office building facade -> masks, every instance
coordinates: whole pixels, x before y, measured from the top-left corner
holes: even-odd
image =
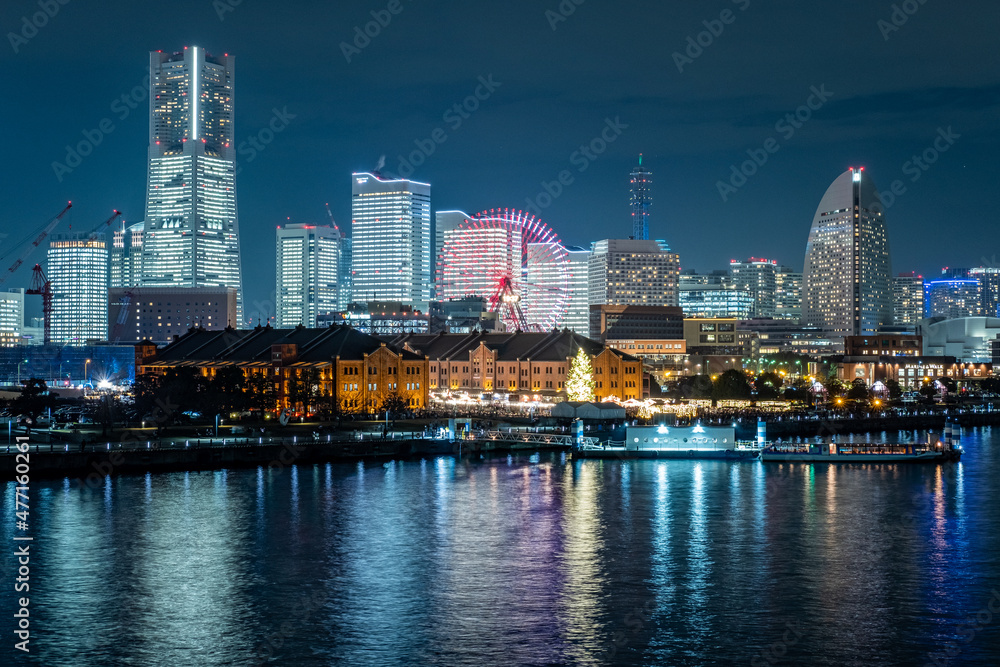
[[[353,274],[352,301],[356,303],[375,301],[397,301],[426,311],[431,299],[433,245],[431,235],[430,184],[407,180],[389,180],[370,173],[354,173],[352,177],[352,270]]]
[[[114,231],[109,256],[109,288],[120,288],[137,286],[141,282],[142,272],[142,254],[144,235],[144,223],[140,222],[126,227],[123,223],[121,228]]]
[[[580,247],[572,246],[566,248],[567,263],[569,278],[569,297],[565,316],[563,322],[563,327],[582,335],[588,336],[590,327],[589,288],[589,265],[591,250]]]
[[[912,327],[920,320],[925,317],[925,294],[923,277],[913,272],[896,276],[892,279],[893,291],[893,320],[895,325]]]
[[[969,276],[978,280],[981,292],[981,311],[983,316],[990,317],[1000,317],[1000,268],[994,267],[978,267],[969,270]]]
[[[237,289],[239,318],[242,322],[242,281],[235,183],[236,161],[234,135],[234,56],[213,56],[200,47],[186,47],[183,51],[171,54],[156,52],[150,53],[150,122],[145,233],[140,284],[145,287],[231,287]]]
[[[51,284],[52,300],[51,323],[51,343],[81,345],[90,340],[106,340],[108,335],[108,252],[105,236],[101,234],[68,233],[51,236],[47,257],[47,275]]]
[[[215,331],[225,330],[237,320],[237,294],[235,288],[216,287],[198,288],[133,288],[111,288],[108,301],[109,340],[114,344],[132,344],[145,340],[160,344],[171,343],[176,337],[185,335],[193,328]]]
[[[948,319],[981,316],[982,298],[979,279],[967,278],[965,279],[948,279],[928,281],[925,284],[928,317],[943,317]]]
[[[751,317],[754,310],[755,301],[749,290],[709,285],[689,285],[680,287],[679,295],[680,305],[685,317],[714,318],[730,318],[747,319]]]
[[[736,288],[749,292],[753,300],[752,317],[774,317],[776,308],[776,283],[777,261],[751,257],[745,261],[732,260],[729,268],[731,284]]]
[[[317,327],[317,315],[338,311],[339,299],[338,285],[341,232],[333,227],[301,224],[289,224],[276,229],[276,327],[281,328],[292,328],[296,326]]]
[[[610,239],[594,242],[588,268],[589,298],[590,305],[679,306],[678,286],[680,269],[678,254],[670,252],[663,241]]]
[[[14,288],[0,293],[0,347],[9,347],[22,344],[21,338],[24,327],[24,288]]]
[[[802,294],[803,276],[802,272],[797,272],[786,266],[779,266],[775,274],[775,307],[774,318],[789,320],[797,323],[802,319]]]
[[[435,299],[444,299],[442,282],[443,276],[443,268],[445,264],[444,250],[446,242],[459,227],[462,223],[471,218],[466,212],[454,210],[436,211],[435,216],[434,249],[435,265],[434,269],[435,291]]]

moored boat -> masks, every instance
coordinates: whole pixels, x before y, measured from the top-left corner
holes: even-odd
[[[956,460],[960,459],[961,451],[948,447],[930,447],[922,445],[902,444],[889,444],[865,445],[846,443],[826,443],[818,445],[771,445],[761,450],[760,459],[765,462],[805,462],[860,463],[934,462]]]
[[[932,434],[925,444],[847,443],[799,444],[770,444],[761,450],[760,459],[765,462],[818,462],[841,463],[880,463],[958,461],[963,452],[959,439],[960,426],[947,422],[943,436],[939,439]]]

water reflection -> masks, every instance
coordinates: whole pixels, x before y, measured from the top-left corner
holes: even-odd
[[[916,466],[763,464],[716,461],[574,461],[547,454],[471,462],[445,457],[423,461],[182,473],[105,478],[93,489],[63,480],[39,484],[33,509],[38,542],[33,603],[40,634],[34,661],[57,667],[82,664],[201,665],[250,664],[254,655],[272,655],[272,664],[327,665],[746,664],[781,639],[793,623],[805,633],[782,657],[782,664],[926,664],[928,654],[954,638],[963,616],[981,609],[1000,580],[997,492],[1000,457],[988,431],[970,434],[965,461],[957,465]],[[1000,651],[997,633],[983,632],[960,648],[964,664],[985,664]],[[8,483],[0,509],[11,516],[14,487]],[[5,521],[0,536],[10,543],[13,528]],[[7,609],[13,603],[9,585],[0,596]]]

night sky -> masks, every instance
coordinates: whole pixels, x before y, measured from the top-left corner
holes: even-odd
[[[570,245],[630,235],[627,176],[641,151],[654,176],[651,236],[668,240],[687,270],[723,269],[733,257],[763,256],[801,270],[810,223],[826,187],[848,167],[863,165],[883,192],[898,180],[899,195],[886,212],[894,272],[937,273],[942,266],[973,266],[998,262],[996,202],[1000,96],[1000,8],[994,0],[900,2],[850,0],[828,3],[750,0],[695,2],[576,0],[548,1],[443,2],[399,0],[397,15],[388,13],[389,0],[351,3],[177,0],[167,3],[70,0],[41,28],[22,40],[22,18],[40,11],[37,0],[7,0],[0,9],[3,147],[0,228],[4,252],[72,200],[75,207],[60,229],[90,230],[117,207],[131,223],[144,219],[149,100],[126,106],[148,70],[148,51],[195,45],[236,55],[236,138],[247,143],[279,113],[288,114],[287,125],[256,155],[245,144],[237,183],[247,314],[270,309],[274,286],[274,228],[285,221],[326,223],[326,201],[339,222],[350,220],[350,173],[373,168],[386,155],[385,174],[407,171],[400,161],[439,128],[446,138],[411,176],[431,183],[433,209],[526,208],[565,169],[573,180],[540,216]],[[57,176],[53,162],[66,163],[66,145],[75,145],[104,121],[114,128],[78,167]],[[724,201],[718,187],[751,155],[768,160]],[[343,53],[375,11],[392,18],[364,48]],[[479,108],[465,117],[453,110],[481,87],[480,76],[500,85],[480,88]],[[3,287],[26,286],[40,250]],[[600,155],[575,153],[603,134],[614,139]],[[784,119],[811,101],[804,124]],[[911,160],[927,151],[936,161],[924,170]]]

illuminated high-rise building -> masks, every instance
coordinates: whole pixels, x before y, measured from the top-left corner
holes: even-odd
[[[607,239],[595,242],[589,262],[589,306],[604,305],[678,306],[679,257],[663,241]]]
[[[809,235],[805,259],[802,307],[804,325],[818,327],[837,335],[868,335],[891,323],[893,318],[889,245],[883,210],[875,185],[862,168],[852,168],[840,175],[826,191],[817,209]]]
[[[126,227],[123,222],[121,228],[114,231],[109,259],[109,287],[113,289],[118,288],[125,288],[138,286],[141,280],[142,254],[144,235],[144,223],[140,222]]]
[[[352,241],[353,301],[357,303],[381,302],[397,302],[427,311],[431,299],[433,244],[431,236],[430,184],[400,179],[388,180],[372,173],[354,173],[352,177]]]
[[[233,287],[237,289],[238,319],[242,325],[242,282],[235,184],[234,101],[234,56],[213,56],[200,47],[185,47],[183,51],[170,54],[157,51],[150,54],[150,113],[148,182],[141,285],[149,287]]]
[[[1000,267],[978,267],[969,270],[969,276],[979,281],[982,301],[981,312],[984,317],[1000,317]]]
[[[10,347],[21,343],[21,337],[24,327],[24,302],[25,292],[24,288],[12,288],[0,293],[0,347]]]
[[[435,244],[434,248],[435,266],[434,272],[435,286],[435,299],[443,299],[444,289],[442,283],[445,260],[443,253],[446,241],[464,221],[470,219],[469,215],[461,211],[454,210],[450,211],[436,211],[435,216]]]
[[[652,172],[643,166],[643,158],[640,154],[638,165],[632,171],[630,175],[630,203],[632,222],[632,238],[636,240],[649,240],[649,208],[652,203],[651,187],[652,183]]]
[[[779,266],[775,274],[775,319],[783,319],[800,322],[802,314],[802,294],[803,276],[802,272],[797,272],[786,266]]]
[[[563,327],[585,336],[589,336],[589,263],[591,255],[591,250],[572,246],[566,248],[568,270],[569,274],[569,297],[565,316],[563,322]]]
[[[750,293],[753,300],[752,317],[759,318],[771,318],[775,316],[776,306],[776,283],[777,261],[751,257],[746,261],[732,260],[730,266],[730,284],[737,289],[744,290]]]
[[[980,284],[977,278],[946,278],[925,282],[927,305],[927,313],[929,317],[944,317],[950,319],[957,318],[981,316],[982,299]]]
[[[341,312],[346,312],[349,308],[352,300],[353,278],[352,260],[353,250],[353,240],[342,231],[340,242],[340,252],[338,260],[339,265],[338,288],[338,305],[337,310]]]
[[[108,252],[104,234],[68,233],[51,236],[47,257],[47,275],[51,284],[52,300],[51,323],[51,343],[83,345],[89,340],[106,340],[108,335]]]
[[[892,281],[893,291],[893,300],[894,326],[912,326],[925,317],[925,300],[924,281],[922,276],[912,272],[893,277]]]
[[[288,224],[276,230],[276,327],[281,328],[292,328],[299,325],[313,328],[317,326],[317,316],[338,310],[338,281],[341,232],[333,227],[299,224]]]

